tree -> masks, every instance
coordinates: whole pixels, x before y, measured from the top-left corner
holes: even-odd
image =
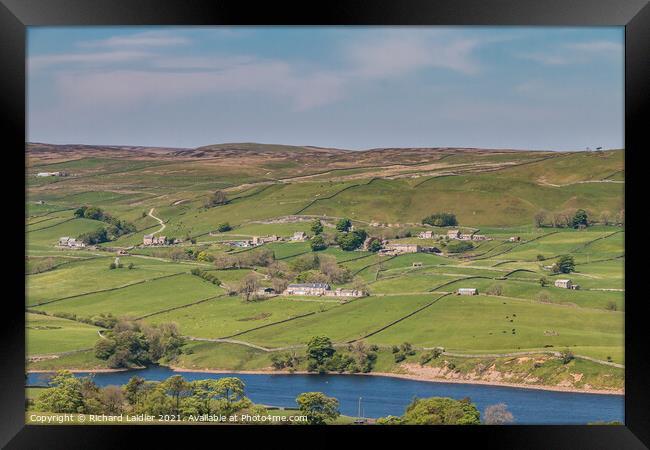
[[[567,274],[571,272],[575,271],[575,263],[574,258],[570,255],[563,255],[557,260],[556,266],[558,272]]]
[[[255,273],[251,272],[244,277],[239,286],[238,292],[246,302],[250,301],[255,292],[259,288],[259,283],[258,278]]]
[[[609,211],[605,210],[606,211],[602,211],[600,217],[600,222],[605,225],[610,225],[611,221],[611,214]]]
[[[81,390],[81,381],[68,371],[59,371],[50,382],[50,387],[40,396],[36,402],[36,409],[44,412],[67,413],[84,413],[84,405],[83,396]]]
[[[343,234],[337,235],[337,242],[342,250],[351,251],[356,249],[362,246],[367,236],[366,230],[355,230],[355,231]]]
[[[423,224],[428,224],[434,226],[444,227],[449,226],[454,226],[459,225],[456,216],[452,213],[443,212],[441,213],[434,213],[429,216],[425,217],[422,221]]]
[[[382,244],[380,239],[376,238],[369,238],[371,239],[369,243],[368,244],[368,251],[373,252],[373,253],[377,252],[382,248]]]
[[[514,422],[514,418],[511,412],[507,410],[507,405],[504,403],[498,403],[500,404],[491,405],[485,408],[483,416],[484,416],[483,423],[487,425],[502,425],[509,424]]]
[[[587,227],[588,225],[588,215],[586,211],[582,209],[578,209],[571,220],[571,224],[573,228]]]
[[[320,235],[323,231],[324,229],[322,224],[320,220],[319,219],[315,219],[312,223],[310,228],[314,235]]]
[[[244,399],[244,392],[245,386],[241,379],[233,377],[226,377],[218,380],[216,386],[225,404],[225,409],[227,414],[232,414],[235,410],[240,409],[235,407],[236,403]]]
[[[336,398],[326,396],[326,395],[320,392],[307,392],[299,395],[296,399],[299,409],[303,415],[307,417],[308,424],[313,425],[323,425],[329,420],[335,420],[340,414],[338,409],[339,403]]]
[[[122,389],[119,386],[110,385],[105,387],[100,391],[101,393],[102,412],[107,414],[116,415],[122,413],[124,409],[124,397]]]
[[[174,375],[161,383],[161,387],[167,394],[171,396],[174,402],[175,408],[175,413],[179,415],[180,409],[180,405],[181,397],[186,394],[189,390],[190,386],[188,382],[180,375]]]
[[[229,201],[225,193],[221,190],[217,190],[209,197],[204,206],[208,208],[217,206],[227,204]]]
[[[350,219],[346,218],[342,218],[337,222],[336,227],[337,230],[342,232],[346,232],[350,230],[352,224]]]
[[[541,210],[534,214],[533,220],[535,227],[540,228],[544,225],[547,219],[547,212],[543,210]]]
[[[542,287],[546,287],[548,284],[548,279],[545,277],[541,277],[539,280],[540,286]]]
[[[310,244],[312,251],[319,251],[323,250],[327,248],[327,245],[325,241],[321,235],[316,235],[310,240]]]
[[[138,404],[141,400],[144,394],[145,388],[145,381],[143,377],[134,376],[129,379],[128,383],[124,387],[124,396],[128,403],[132,406]]]
[[[227,222],[223,223],[220,223],[217,227],[217,231],[220,232],[224,232],[231,231],[232,229],[231,225]]]
[[[114,340],[106,338],[101,338],[96,342],[94,347],[95,355],[98,359],[107,360],[115,351],[116,344]]]
[[[487,295],[497,296],[501,296],[503,293],[503,287],[502,285],[497,283],[490,286],[486,291]]]
[[[325,336],[313,336],[308,343],[307,355],[309,359],[320,365],[324,364],[325,361],[333,356],[335,352],[335,350],[330,339]]]
[[[560,359],[562,363],[566,365],[567,364],[575,358],[574,354],[568,349],[566,349],[561,352],[560,353]]]
[[[467,398],[460,400],[456,400],[449,398],[432,397],[432,398],[421,399],[415,398],[407,408],[402,418],[403,424],[420,425],[439,425],[443,424],[462,425],[467,425],[480,424],[480,414],[474,404]]]

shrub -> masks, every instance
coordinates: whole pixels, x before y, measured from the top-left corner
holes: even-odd
[[[220,223],[217,227],[217,231],[220,232],[224,232],[231,231],[232,229],[231,225],[227,222],[223,223]]]
[[[500,284],[494,284],[487,289],[486,292],[488,295],[497,296],[501,296],[503,293],[503,286]]]
[[[464,252],[470,250],[474,248],[474,244],[472,242],[464,241],[453,241],[447,245],[447,251],[451,253],[459,253]]]

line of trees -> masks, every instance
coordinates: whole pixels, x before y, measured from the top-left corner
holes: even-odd
[[[622,208],[618,213],[614,214],[608,211],[602,211],[598,217],[593,213],[583,209],[568,210],[552,213],[545,210],[538,211],[533,217],[534,226],[538,228],[546,227],[561,228],[583,228],[598,223],[605,225],[618,225],[623,226],[625,222],[625,212]]]
[[[125,413],[151,415],[157,420],[159,416],[172,415],[181,418],[192,416],[208,415],[230,417],[237,413],[255,415],[265,415],[269,411],[263,406],[254,404],[245,394],[245,384],[241,379],[234,377],[227,377],[216,379],[186,380],[180,375],[174,375],[162,381],[147,381],[137,376],[132,377],[126,385],[100,387],[89,377],[77,378],[69,371],[59,371],[50,381],[50,386],[38,399],[29,401],[27,407],[40,412],[117,415]],[[308,424],[321,425],[337,419],[340,414],[338,400],[319,392],[306,392],[297,396],[296,403],[301,414],[305,416]]]

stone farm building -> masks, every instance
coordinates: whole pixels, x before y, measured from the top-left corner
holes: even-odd
[[[459,288],[457,292],[458,295],[478,295],[478,290],[475,288]]]
[[[518,242],[522,239],[518,236],[512,236],[507,240],[510,242]]]
[[[144,235],[143,240],[143,245],[164,245],[166,242],[166,237],[164,236],[156,236],[149,234],[148,235]]]
[[[429,230],[427,231],[423,231],[418,234],[418,237],[421,239],[431,239],[435,237],[435,235],[433,231]]]
[[[82,248],[86,246],[83,242],[71,237],[62,237],[59,240],[58,245],[59,247],[78,248]]]
[[[291,240],[296,241],[302,241],[306,240],[306,233],[301,231],[298,231],[294,233],[291,239]]]
[[[278,236],[276,235],[273,235],[269,236],[253,236],[252,241],[252,245],[260,245],[265,243],[278,241],[282,239]]]
[[[298,295],[315,296],[319,296],[326,295],[327,291],[331,290],[329,284],[325,283],[299,283],[295,284],[289,284],[284,293],[286,295]]]
[[[395,253],[417,253],[422,251],[421,246],[416,244],[400,243],[390,243],[386,245],[386,250]]]
[[[579,285],[575,284],[574,285],[570,279],[558,279],[554,281],[554,285],[559,288],[570,289],[579,289]]]
[[[452,230],[449,230],[447,233],[447,237],[451,239],[459,239],[461,235],[460,230],[456,229]]]
[[[365,294],[362,290],[352,289],[338,288],[333,291],[326,292],[325,296],[326,295],[330,296],[347,297],[361,297],[365,295]]]

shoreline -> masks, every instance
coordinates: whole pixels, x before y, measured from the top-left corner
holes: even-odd
[[[585,394],[624,395],[624,389],[616,390],[582,389],[562,386],[536,385],[478,380],[467,380],[423,377],[415,374],[405,374],[386,372],[371,372],[369,373],[361,373],[347,374],[329,373],[325,375],[338,375],[371,376],[386,377],[426,382],[439,383],[479,385],[539,390]],[[218,374],[235,374],[288,375],[317,375],[317,373],[304,371],[268,370],[241,370],[237,371],[220,369],[188,369],[180,367],[170,366],[166,366],[175,372],[213,373]]]
[[[491,381],[452,379],[431,377],[424,377],[420,375],[388,372],[373,372],[369,373],[359,373],[349,374],[329,373],[325,375],[372,376],[385,377],[425,382],[456,384],[478,385],[537,390],[585,394],[616,395],[624,395],[624,389],[611,390],[603,389],[583,389],[561,386],[537,385]],[[217,369],[194,369],[172,366],[159,366],[168,368],[174,372],[182,372],[224,374],[275,375],[318,375],[317,373],[304,371],[272,370],[239,370]],[[75,373],[115,373],[146,368],[131,368],[129,369],[60,369]],[[55,373],[57,370],[28,370],[27,373]]]

